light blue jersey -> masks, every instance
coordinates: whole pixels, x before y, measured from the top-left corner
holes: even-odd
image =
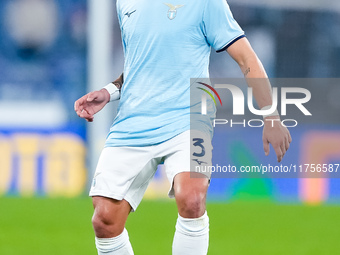
[[[117,0],[117,11],[121,29],[125,57],[124,72],[124,82],[121,92],[121,97],[117,115],[111,128],[105,146],[143,146],[157,144],[167,140],[190,128],[190,108],[194,106],[190,104],[190,78],[208,78],[209,59],[211,47],[218,51],[223,51],[235,41],[243,37],[244,33],[233,17],[225,0],[121,0]],[[206,131],[212,133],[211,118],[203,116],[200,121],[205,127]]]

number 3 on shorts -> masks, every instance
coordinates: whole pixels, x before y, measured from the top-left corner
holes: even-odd
[[[204,141],[204,139],[200,138],[193,138],[193,142],[194,142],[193,144],[194,146],[199,147],[201,148],[201,152],[199,153],[194,152],[193,155],[193,156],[198,157],[203,157],[205,154],[205,149],[203,145]]]

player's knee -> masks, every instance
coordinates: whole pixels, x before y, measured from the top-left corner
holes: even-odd
[[[192,191],[188,192],[180,192],[176,195],[176,199],[179,213],[182,217],[187,218],[196,218],[201,217],[204,213],[206,209],[205,206],[205,200],[206,196],[205,192],[201,191]]]
[[[92,218],[92,224],[94,229],[96,233],[100,233],[106,231],[107,229],[111,224],[109,222],[104,216],[97,212],[95,212]]]
[[[116,220],[115,219],[114,215],[110,215],[106,212],[104,212],[96,211],[93,216],[92,219],[92,224],[97,237],[102,238],[106,238],[118,236],[120,234],[121,234],[124,229],[124,224]]]
[[[127,218],[131,209],[131,207],[127,201],[123,200],[116,200],[108,198],[97,196],[99,197],[93,197],[93,204],[95,209],[94,214],[92,218],[92,224],[95,231],[96,236],[100,238],[109,238],[114,237],[119,235],[123,232]]]

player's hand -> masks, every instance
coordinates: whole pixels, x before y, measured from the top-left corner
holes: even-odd
[[[279,162],[280,162],[287,151],[289,147],[292,140],[291,136],[287,128],[282,125],[280,120],[279,117],[267,117],[265,121],[264,120],[265,123],[263,131],[263,144],[266,157],[267,156],[268,156],[270,151],[270,147],[269,145],[270,143],[273,147],[277,156],[278,163]]]
[[[106,89],[102,89],[99,91],[90,92],[79,99],[75,102],[74,108],[78,116],[85,119],[89,122],[92,122],[94,118],[94,114],[95,114],[101,110],[110,100],[110,96],[107,90]]]

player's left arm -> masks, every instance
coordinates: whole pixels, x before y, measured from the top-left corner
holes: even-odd
[[[253,89],[253,94],[258,105],[261,108],[272,105],[272,95],[271,86],[264,68],[261,62],[252,48],[249,42],[246,38],[242,38],[231,45],[227,50],[229,54],[238,64],[246,79],[248,86]],[[263,133],[263,146],[266,155],[269,155],[269,143],[271,143],[276,153],[278,162],[280,162],[288,149],[292,140],[288,129],[281,124],[280,117],[280,115],[265,117]]]

